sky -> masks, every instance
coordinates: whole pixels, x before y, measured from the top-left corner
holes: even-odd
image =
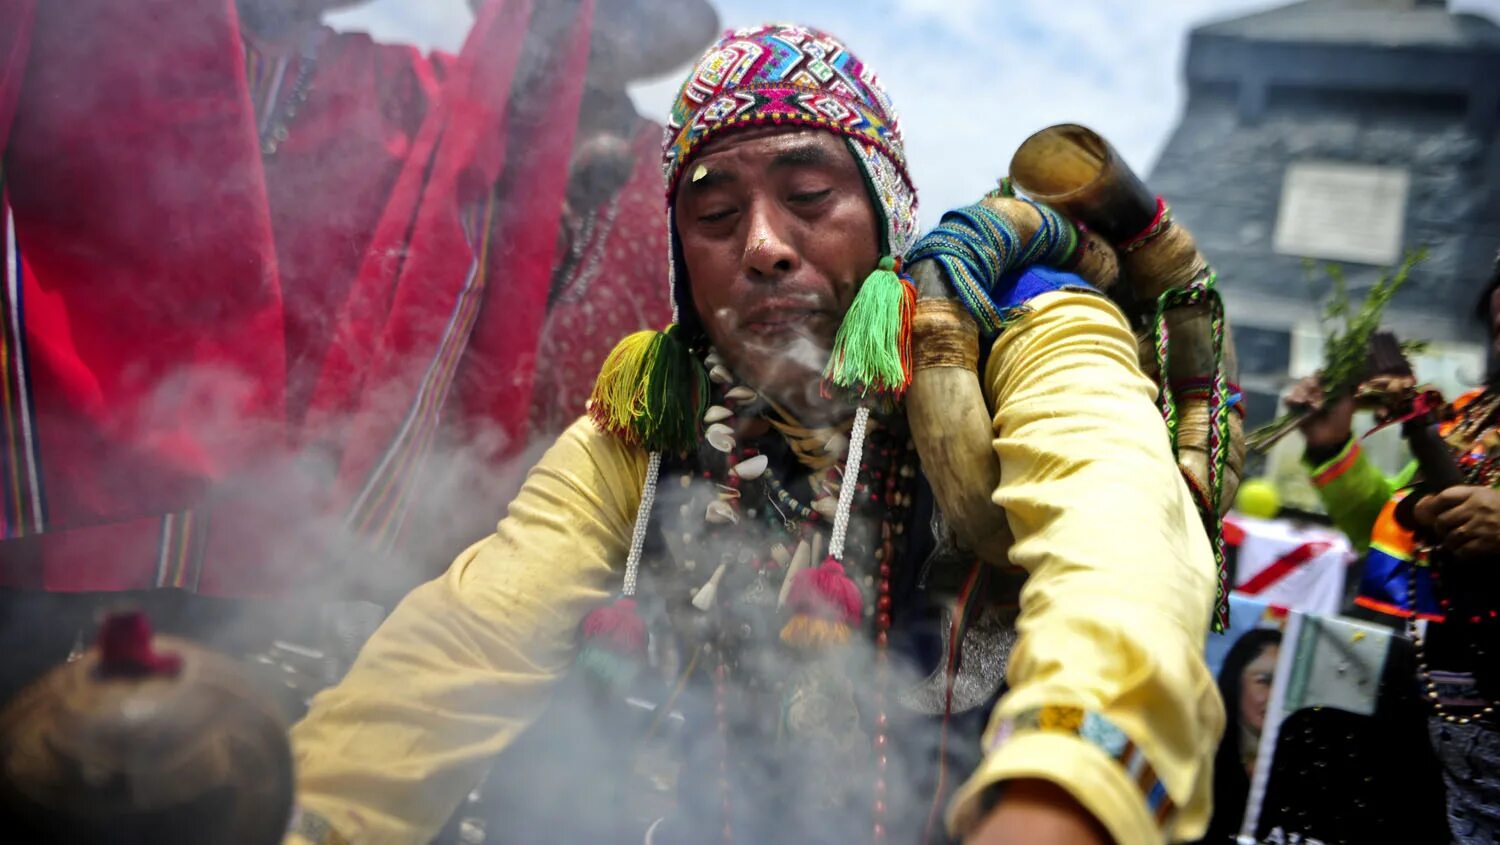
[[[974,201],[1005,175],[1011,154],[1029,134],[1059,122],[1084,123],[1107,138],[1139,174],[1148,174],[1173,128],[1183,105],[1181,66],[1188,33],[1194,26],[1285,4],[1278,0],[819,0],[712,0],[725,28],[771,21],[796,21],[834,33],[881,76],[900,114],[913,178],[919,189],[924,226],[934,224],[944,210]],[[464,0],[377,0],[329,18],[336,28],[369,31],[379,39],[456,50],[471,19]],[[687,67],[667,77],[633,87],[631,93],[641,114],[663,121]],[[1500,18],[1500,0],[1455,0],[1450,7]]]

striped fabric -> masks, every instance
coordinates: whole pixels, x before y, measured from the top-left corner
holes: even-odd
[[[1324,468],[1312,478],[1314,486],[1323,487],[1346,472],[1356,461],[1361,453],[1361,447],[1356,439],[1351,438],[1337,456],[1326,464]]]
[[[1017,733],[1029,731],[1060,732],[1074,735],[1098,747],[1123,767],[1129,777],[1138,787],[1157,826],[1165,828],[1176,808],[1164,785],[1141,749],[1121,730],[1104,716],[1080,707],[1064,705],[1048,705],[1023,711],[998,725],[989,742],[992,750]]]
[[[154,586],[160,588],[179,588],[197,592],[200,582],[208,522],[206,513],[190,510],[166,514],[162,517],[160,539]]]
[[[406,509],[424,459],[430,453],[457,368],[480,310],[486,286],[489,243],[494,209],[494,194],[492,190],[482,208],[472,207],[463,214],[463,229],[473,256],[464,284],[435,355],[425,373],[415,399],[393,441],[374,468],[346,515],[346,525],[370,539],[378,549],[390,549],[399,537]]]
[[[1044,270],[1066,264],[1072,257],[1077,245],[1077,231],[1056,212],[1044,206],[1035,205],[1043,224],[1031,238],[1023,242],[1008,220],[985,205],[977,204],[947,212],[937,227],[920,239],[907,256],[908,263],[934,258],[942,266],[950,283],[978,325],[982,340],[991,340],[1021,313],[1026,301],[1038,294],[1075,285],[1092,290],[1085,281],[1068,273],[1067,282],[1055,282]]]
[[[23,264],[8,203],[4,201],[4,174],[0,172],[0,223],[3,227],[3,287],[0,291],[0,400],[0,436],[3,440],[3,449],[0,453],[0,478],[4,488],[0,495],[0,538],[9,539],[42,533],[47,524],[45,500],[36,431],[36,423],[25,340],[23,289]]]

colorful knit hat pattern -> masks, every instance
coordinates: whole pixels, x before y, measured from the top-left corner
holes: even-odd
[[[771,25],[729,32],[702,57],[678,93],[666,132],[663,160],[669,210],[681,173],[707,140],[727,130],[744,127],[786,125],[823,129],[846,137],[869,178],[886,224],[887,249],[899,256],[916,237],[915,193],[909,177],[898,118],[876,75],[835,38],[812,29],[791,25]]]

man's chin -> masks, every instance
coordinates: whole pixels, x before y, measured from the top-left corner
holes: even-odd
[[[792,332],[771,337],[756,335],[743,345],[741,351],[745,359],[739,375],[769,399],[799,415],[809,414],[829,402],[821,396],[821,377],[829,355],[828,348],[800,333]]]

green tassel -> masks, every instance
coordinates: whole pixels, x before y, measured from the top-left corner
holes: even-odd
[[[680,325],[673,324],[660,334],[656,354],[652,356],[647,367],[644,418],[640,428],[642,442],[647,450],[678,454],[690,452],[695,448],[701,433],[702,419],[707,410],[710,392],[707,371],[682,337],[683,331]]]
[[[898,275],[892,257],[881,258],[879,267],[866,278],[844,318],[835,339],[830,360],[823,373],[824,393],[831,393],[836,388],[863,398],[873,393],[884,398],[899,399],[910,384],[912,322],[916,301],[916,291],[911,282]]]
[[[609,689],[622,690],[628,687],[640,673],[642,666],[639,659],[617,653],[608,649],[592,645],[585,645],[579,652],[577,663],[585,672]]]
[[[605,360],[589,402],[588,413],[601,430],[651,451],[685,453],[695,449],[709,394],[707,373],[682,337],[682,328],[674,323],[664,331],[644,331],[635,333],[622,340]]]
[[[1012,178],[1008,176],[1004,176],[998,182],[997,187],[993,189],[986,194],[986,198],[1013,198],[1017,195]]]

